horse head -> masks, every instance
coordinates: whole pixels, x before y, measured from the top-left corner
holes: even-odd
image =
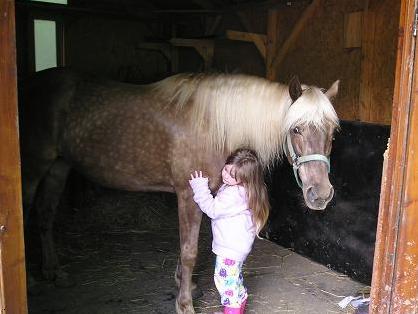
[[[296,77],[290,81],[289,88],[289,93],[292,103],[287,114],[286,121],[286,132],[283,147],[288,160],[293,167],[295,177],[298,184],[302,190],[306,205],[313,210],[324,210],[334,194],[334,190],[329,180],[330,165],[329,156],[331,152],[333,134],[338,125],[338,119],[330,101],[337,94],[338,90],[339,81],[334,82],[330,88],[326,91],[315,87],[301,85]]]

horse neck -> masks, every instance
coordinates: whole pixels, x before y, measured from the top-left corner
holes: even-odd
[[[282,144],[283,140],[281,127],[291,102],[285,87],[277,83],[273,83],[263,79],[244,76],[230,79],[226,77],[218,81],[203,81],[194,95],[192,107],[190,114],[190,121],[193,127],[206,134],[207,144],[213,150],[230,152],[239,147],[245,146],[250,147],[257,151],[263,164],[267,165],[276,157],[282,155]]]

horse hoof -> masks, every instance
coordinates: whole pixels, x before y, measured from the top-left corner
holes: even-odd
[[[195,314],[195,312],[192,304],[180,305],[177,299],[176,300],[175,306],[176,308],[176,313],[179,314]]]
[[[71,279],[67,273],[61,270],[57,270],[55,273],[55,278],[54,283],[56,287],[61,288],[68,288],[74,286],[75,286],[75,281]]]

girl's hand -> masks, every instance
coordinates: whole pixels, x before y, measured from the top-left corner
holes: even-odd
[[[195,172],[190,174],[191,178],[189,181],[189,183],[195,193],[196,191],[194,190],[204,186],[207,188],[208,188],[208,178],[203,176],[202,171],[193,171]]]
[[[191,179],[194,180],[192,179],[202,178],[206,178],[204,177],[203,176],[202,171],[195,171],[195,172],[191,174]]]

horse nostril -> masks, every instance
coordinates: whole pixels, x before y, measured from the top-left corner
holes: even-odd
[[[318,199],[318,196],[313,187],[309,187],[307,190],[307,197],[310,202],[313,203]]]

